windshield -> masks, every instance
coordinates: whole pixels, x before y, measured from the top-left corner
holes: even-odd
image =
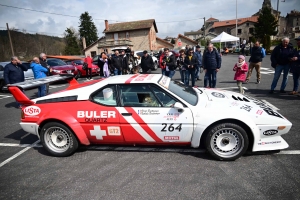
[[[170,80],[171,79],[167,77],[163,77],[159,82],[159,84],[166,88],[170,91],[178,96],[190,104],[194,106],[197,104],[198,100],[197,95],[193,87],[189,86],[185,86],[182,82]],[[166,80],[167,78],[168,80]]]
[[[51,66],[59,66],[68,65],[66,63],[61,60],[57,59],[50,59],[52,60],[47,60],[47,64]]]

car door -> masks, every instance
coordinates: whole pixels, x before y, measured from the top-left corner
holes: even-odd
[[[121,107],[118,108],[120,115],[120,123],[123,135],[126,142],[149,143],[166,143],[170,142],[189,143],[193,132],[193,118],[191,110],[186,106],[181,109],[176,108],[172,106],[179,101],[171,95],[165,90],[154,85],[138,84],[125,84],[123,85],[119,85],[120,101]]]
[[[77,108],[77,119],[80,123],[86,134],[89,140],[93,143],[120,143],[124,142],[124,140],[120,126],[119,121],[120,116],[118,111],[116,107],[117,105],[117,94],[116,90],[115,85],[109,85],[100,89],[92,94],[89,101],[85,101],[82,105],[82,107]]]

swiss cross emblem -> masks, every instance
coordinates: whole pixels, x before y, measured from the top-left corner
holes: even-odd
[[[107,136],[106,130],[101,130],[101,127],[99,126],[94,126],[94,130],[90,130],[90,132],[91,136],[95,136],[98,140],[103,140],[103,136]]]

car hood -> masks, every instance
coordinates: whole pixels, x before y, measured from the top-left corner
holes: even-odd
[[[275,106],[264,100],[259,100],[248,95],[244,95],[239,93],[223,90],[215,89],[205,89],[201,88],[204,94],[206,94],[207,98],[206,108],[212,110],[219,112],[228,112],[238,117],[242,115],[246,115],[254,120],[256,124],[285,123],[291,124],[285,117],[278,112],[279,109],[275,107]],[[198,101],[201,103],[201,100]]]
[[[53,66],[50,68],[57,70],[71,70],[76,68],[72,65],[64,65],[62,66]]]

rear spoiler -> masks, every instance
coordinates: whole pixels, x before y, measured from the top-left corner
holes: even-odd
[[[39,87],[41,85],[54,82],[66,80],[67,81],[71,84],[69,85],[75,85],[79,83],[73,78],[73,75],[67,75],[69,74],[65,75],[56,75],[43,78],[39,79],[31,80],[17,83],[9,85],[8,88],[8,89],[12,95],[13,95],[17,102],[18,102],[23,105],[31,105],[35,103],[29,99],[22,91]]]

